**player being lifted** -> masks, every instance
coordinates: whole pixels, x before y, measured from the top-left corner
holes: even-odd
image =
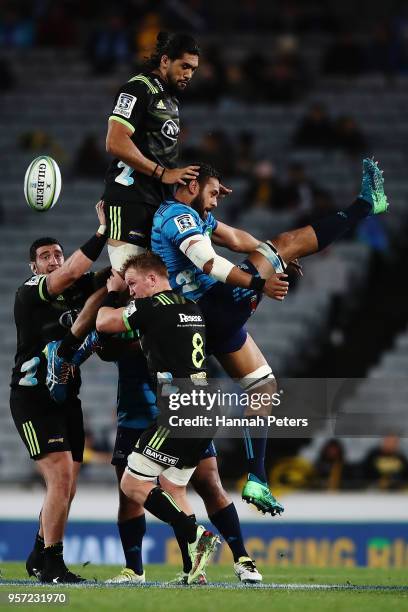
[[[164,378],[181,379],[187,383],[187,388],[193,387],[195,379],[205,380],[206,375],[205,350],[205,327],[200,310],[194,302],[174,293],[169,285],[166,267],[158,256],[150,252],[129,258],[124,269],[126,284],[117,272],[108,281],[107,286],[109,293],[97,315],[97,331],[110,334],[128,331],[137,331],[140,335],[142,348],[147,360],[151,378],[158,387]],[[166,419],[168,398],[161,398],[161,419],[142,434],[128,460],[128,464],[121,482],[121,488],[127,497],[144,507],[159,519],[172,525],[177,538],[186,539],[192,566],[188,576],[188,584],[192,583],[202,571],[218,540],[216,536],[197,523],[190,507],[188,514],[181,510],[170,495],[157,485],[158,476],[163,476],[176,487],[184,490],[211,439],[186,439],[174,437]],[[117,307],[120,294],[128,286],[133,299],[127,307]]]
[[[146,63],[145,70],[132,78],[120,88],[116,95],[109,120],[106,141],[106,150],[114,157],[106,173],[103,199],[105,203],[108,228],[108,250],[112,268],[119,271],[129,256],[143,252],[150,244],[152,221],[154,213],[163,201],[173,196],[175,186],[197,176],[199,169],[192,166],[177,169],[179,124],[179,103],[177,97],[187,86],[198,66],[200,52],[197,42],[190,35],[159,33],[155,51]],[[64,391],[59,373],[62,362],[58,360],[78,347],[78,335],[66,336],[60,345],[49,346],[50,360],[57,378],[52,394],[64,396]]]
[[[382,172],[372,160],[364,159],[361,193],[352,205],[344,211],[331,215],[303,228],[281,234],[271,241],[261,242],[246,232],[216,221],[212,214],[217,205],[220,187],[218,172],[201,163],[199,177],[188,181],[187,185],[178,188],[174,199],[166,201],[155,213],[152,232],[152,248],[166,263],[172,289],[183,296],[197,301],[205,318],[207,333],[207,353],[214,354],[226,372],[248,391],[268,384],[270,397],[275,390],[276,383],[272,370],[254,341],[247,333],[244,326],[263,294],[283,301],[289,284],[283,280],[287,262],[319,251],[354,227],[368,215],[385,212],[388,206],[383,187]],[[269,491],[264,465],[267,436],[266,425],[254,438],[246,434],[249,476],[241,494],[245,500],[253,503],[262,511],[276,514],[284,509]],[[249,254],[239,267],[215,253],[211,242],[235,251]]]

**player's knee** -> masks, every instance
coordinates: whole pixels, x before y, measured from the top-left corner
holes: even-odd
[[[217,470],[210,470],[203,476],[199,476],[192,481],[194,489],[203,500],[206,505],[210,503],[213,505],[225,505],[230,502],[228,496],[223,487]]]
[[[134,518],[144,513],[143,506],[137,502],[131,499],[120,489],[119,502],[118,514],[120,520],[127,520],[131,518]]]
[[[49,487],[58,488],[62,494],[69,496],[74,483],[74,467],[72,459],[70,455],[63,453],[52,453],[48,455],[46,462],[42,467],[43,474],[48,488]]]
[[[277,387],[276,380],[271,368],[268,364],[264,364],[252,372],[241,378],[239,381],[241,388],[248,392],[252,392],[253,390],[257,389],[266,385],[271,389],[276,389]]]
[[[268,416],[271,412],[273,397],[277,390],[277,384],[271,368],[268,364],[264,364],[244,377],[240,379],[239,384],[247,393],[250,398],[250,402],[245,411],[245,415],[253,416],[255,412],[258,416]]]
[[[270,241],[277,251],[282,259],[287,262],[293,258],[292,252],[294,247],[294,243],[296,238],[294,232],[287,231],[281,234],[277,237]]]

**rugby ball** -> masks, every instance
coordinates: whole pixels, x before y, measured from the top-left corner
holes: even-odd
[[[46,211],[53,207],[58,200],[61,190],[61,175],[59,167],[55,160],[48,156],[41,156],[34,159],[30,164],[26,172],[24,180],[24,193],[27,204],[34,210],[41,212]]]

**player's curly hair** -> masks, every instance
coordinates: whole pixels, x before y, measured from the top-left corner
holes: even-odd
[[[161,59],[163,55],[167,55],[172,60],[179,59],[186,53],[199,56],[200,54],[200,49],[196,40],[191,35],[180,33],[159,32],[157,36],[156,47],[151,56],[146,60],[145,64],[146,68],[151,70],[156,69],[160,66]]]
[[[152,271],[163,277],[168,278],[168,271],[163,261],[160,256],[150,251],[143,253],[129,257],[124,264],[120,272],[123,277],[130,267],[142,272],[148,272]]]
[[[190,164],[191,165],[199,166],[199,176],[195,179],[189,179],[192,180],[197,180],[202,188],[206,183],[209,178],[215,178],[221,181],[221,176],[219,172],[209,164],[202,162],[198,161]],[[186,182],[188,183],[190,182],[187,178]]]

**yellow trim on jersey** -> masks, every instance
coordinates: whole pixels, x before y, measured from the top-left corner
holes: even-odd
[[[150,81],[148,78],[143,75],[137,75],[132,78],[128,81],[130,82],[134,81],[138,81],[142,82],[147,85],[151,93],[156,94],[154,93],[159,93],[159,89],[154,86]]]
[[[48,301],[44,294],[43,287],[44,282],[46,282],[46,275],[45,275],[40,279],[39,286],[39,293],[41,300],[48,302]]]
[[[122,118],[115,115],[111,115],[108,120],[114,120],[124,125],[129,128],[132,132],[132,134],[134,133],[135,129],[131,123]]]
[[[133,331],[129,323],[125,310],[124,309],[122,316],[123,322],[125,326],[125,327],[128,332]]]

